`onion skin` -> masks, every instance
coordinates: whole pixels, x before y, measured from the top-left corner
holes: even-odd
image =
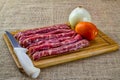
[[[79,22],[88,21],[86,22],[91,22],[91,16],[89,12],[84,8],[80,6],[80,7],[75,8],[70,14],[69,17],[69,22],[71,26],[72,29],[74,29],[76,24]]]

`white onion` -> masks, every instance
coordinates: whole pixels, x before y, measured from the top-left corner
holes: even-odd
[[[80,7],[75,8],[70,14],[69,17],[69,22],[71,26],[72,29],[74,29],[75,25],[79,22],[88,21],[86,22],[91,22],[91,16],[88,11],[84,8],[80,6]]]

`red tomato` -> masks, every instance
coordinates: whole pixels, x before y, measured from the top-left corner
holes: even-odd
[[[81,35],[82,37],[87,39],[88,40],[94,40],[96,36],[98,33],[98,31],[96,27],[93,23],[89,22],[79,22],[75,27],[75,31]]]

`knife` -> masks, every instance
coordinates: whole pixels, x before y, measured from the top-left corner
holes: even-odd
[[[27,75],[33,78],[37,78],[38,77],[40,73],[40,69],[35,67],[34,66],[31,60],[27,54],[26,55],[27,49],[20,46],[19,44],[10,32],[6,31],[5,31],[7,36],[9,40],[12,45],[14,51],[20,63],[24,70]]]

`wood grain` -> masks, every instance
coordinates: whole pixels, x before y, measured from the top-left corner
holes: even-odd
[[[33,64],[37,67],[39,68],[43,68],[59,64],[72,61],[80,59],[89,57],[105,53],[111,52],[117,50],[118,50],[118,45],[115,41],[110,38],[105,34],[99,30],[98,37],[97,35],[96,39],[90,42],[90,46],[79,50],[79,51],[68,53],[70,54],[67,54],[56,56],[45,58],[42,59],[38,61],[33,61],[32,59]],[[3,36],[3,37],[7,45],[11,55],[12,55],[13,58],[16,64],[19,69],[19,70],[23,72],[23,70],[13,50],[13,48],[10,43],[5,33]],[[14,34],[19,31],[14,31],[16,32],[12,32],[10,33]]]

